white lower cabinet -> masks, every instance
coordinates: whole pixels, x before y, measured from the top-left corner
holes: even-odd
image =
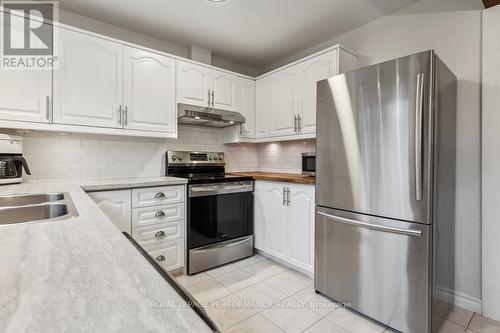
[[[185,226],[185,185],[140,188],[129,190],[95,192],[87,193],[107,216],[121,231],[129,233],[136,242],[165,270],[176,270],[184,267],[185,238],[184,234]]]
[[[120,190],[118,191],[114,191],[92,192],[88,194],[91,198],[104,213],[117,227],[120,231],[124,232],[131,233],[131,190]]]
[[[306,185],[278,182],[256,181],[254,191],[255,210],[254,215],[254,226],[255,248],[307,272],[313,273],[314,267],[314,229],[315,189],[314,185]]]

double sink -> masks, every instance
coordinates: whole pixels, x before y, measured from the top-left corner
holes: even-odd
[[[25,223],[46,222],[61,220],[79,216],[69,193],[58,192],[56,193],[28,194],[20,194],[0,196],[0,226]]]

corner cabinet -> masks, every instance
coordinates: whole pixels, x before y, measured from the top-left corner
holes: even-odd
[[[185,240],[184,234],[185,226],[185,185],[173,185],[171,186],[153,187],[124,190],[92,192],[87,193],[90,197],[120,231],[129,233],[136,242],[164,269],[168,271],[178,271],[184,269]]]
[[[256,79],[255,135],[252,139],[247,136],[225,133],[224,138],[225,143],[250,142],[263,142],[304,139],[311,139],[316,137],[316,86],[319,81],[357,68],[357,55],[341,46],[337,45],[330,48],[261,76]]]
[[[176,60],[177,73],[176,77],[177,83],[177,103],[189,104],[204,107],[210,107],[230,111],[238,111],[238,97],[237,93],[238,83],[238,76],[224,71],[219,71],[209,67],[187,61]]]
[[[255,204],[254,219],[254,228],[255,248],[307,273],[312,275],[314,270],[314,243],[315,185],[307,185],[262,181],[256,181],[254,189],[254,200]]]

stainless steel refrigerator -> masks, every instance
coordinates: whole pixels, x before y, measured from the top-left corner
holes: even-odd
[[[437,331],[449,309],[454,287],[454,254],[456,115],[456,77],[432,50],[356,70],[317,83],[317,121],[315,259],[315,290],[347,305],[362,314],[399,331],[420,333]]]

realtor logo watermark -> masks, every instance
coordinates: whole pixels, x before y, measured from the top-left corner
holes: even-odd
[[[58,20],[58,1],[0,1],[1,21],[1,51],[0,55],[1,59],[0,67],[4,70],[52,70],[57,66],[58,43],[57,27],[52,24]]]

